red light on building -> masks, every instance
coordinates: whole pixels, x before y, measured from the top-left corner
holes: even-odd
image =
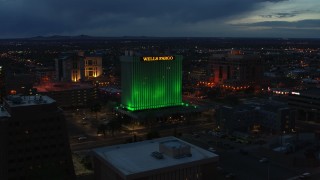
[[[10,90],[10,94],[12,95],[16,95],[17,91],[16,93],[16,90]]]

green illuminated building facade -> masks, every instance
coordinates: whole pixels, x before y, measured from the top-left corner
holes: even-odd
[[[121,102],[123,107],[133,111],[147,109],[182,105],[182,61],[183,57],[179,55],[177,56],[121,56],[121,83],[122,91]]]

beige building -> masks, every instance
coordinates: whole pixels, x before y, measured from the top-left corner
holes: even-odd
[[[99,77],[102,73],[102,57],[100,56],[85,56],[84,60],[85,62],[85,77],[88,78],[92,78]]]
[[[56,75],[56,79],[57,81],[68,82],[79,82],[89,78],[94,78],[99,77],[102,73],[102,58],[101,56],[91,55],[87,55],[81,51],[77,53],[74,52],[66,53],[61,54],[60,57],[55,60]]]
[[[187,180],[210,180],[214,179],[214,172],[212,171],[215,167],[219,159],[218,155],[186,142],[174,137],[166,137],[157,139],[127,144],[98,148],[93,150],[93,159],[95,176],[95,180]]]

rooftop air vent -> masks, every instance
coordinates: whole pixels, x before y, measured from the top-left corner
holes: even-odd
[[[151,153],[151,157],[152,156],[157,159],[163,159],[164,157],[162,153],[155,151]]]

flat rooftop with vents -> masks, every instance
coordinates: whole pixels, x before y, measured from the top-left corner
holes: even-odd
[[[220,160],[218,155],[174,137],[165,137],[157,139],[127,144],[118,145],[99,148],[93,150],[94,158],[94,162],[95,176],[97,180],[108,179],[108,180],[117,179],[132,179],[157,178],[157,176],[165,177],[165,179],[190,179],[188,180],[197,179],[204,179],[211,172],[203,172],[207,169],[214,168],[213,166]]]

